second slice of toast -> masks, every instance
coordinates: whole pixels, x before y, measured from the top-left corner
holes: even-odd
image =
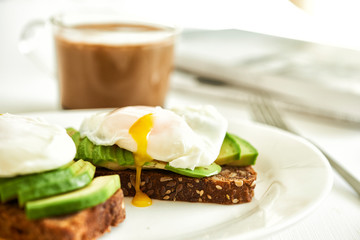
[[[57,217],[52,217],[35,220],[31,220],[27,219],[24,209],[19,208],[16,202],[4,204],[0,204],[0,239],[2,238],[8,240],[65,240],[94,240],[110,230],[111,226],[115,226],[124,221],[126,213],[123,198],[123,194],[122,190],[119,190],[105,202],[98,205],[78,212]]]

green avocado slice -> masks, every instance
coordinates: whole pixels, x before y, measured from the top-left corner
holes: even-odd
[[[38,219],[46,217],[63,215],[66,214],[71,213],[95,206],[106,201],[109,198],[120,188],[120,179],[118,175],[108,175],[94,178],[90,184],[83,188],[74,191],[59,195],[34,201],[30,201],[25,204],[25,210],[26,216],[30,219]]]
[[[0,178],[0,185],[4,184],[4,183],[8,182],[14,178]]]
[[[71,136],[71,137],[73,140],[76,146],[76,148],[78,148],[80,141],[80,132],[79,132],[73,128],[67,128],[66,130],[68,135]]]
[[[75,190],[85,186],[91,182],[94,176],[95,172],[95,166],[88,162],[82,160],[78,160],[75,164],[79,164],[83,165],[75,174],[74,176],[67,177],[59,179],[53,179],[52,181],[44,182],[40,182],[37,184],[27,188],[21,188],[18,192],[18,201],[20,206],[22,206],[27,202],[33,200],[44,198],[63,193]]]
[[[127,150],[121,148],[116,145],[106,146],[102,146],[93,144],[87,137],[81,138],[79,132],[72,128],[67,128],[67,132],[74,142],[77,147],[77,153],[75,159],[83,159],[91,162],[97,166],[104,166],[102,167],[110,166],[113,168],[117,166],[125,166],[134,164],[134,158],[132,153]]]
[[[74,176],[76,172],[83,167],[87,163],[83,162],[74,162],[66,167],[62,167],[58,169],[50,171],[34,174],[15,177],[0,183],[0,194],[1,202],[6,202],[13,199],[16,199],[18,191],[22,189],[26,189],[34,187],[45,182],[53,181],[55,179],[61,179],[68,178]]]
[[[234,136],[228,133],[226,133],[226,134],[221,147],[220,152],[215,162],[216,163],[220,165],[224,165],[236,160],[238,160],[240,157],[241,150],[239,145],[235,139],[234,140]]]
[[[236,141],[240,147],[241,149],[240,158],[229,163],[226,165],[237,166],[246,166],[253,165],[257,162],[256,161],[258,154],[258,152],[256,148],[247,141],[237,136],[232,134],[232,136]]]
[[[169,165],[169,163],[155,160],[153,160],[153,161],[145,163],[142,168],[146,170],[147,169],[160,169],[170,171],[186,176],[195,177],[199,178],[211,176],[216,174],[220,172],[222,167],[215,163],[212,164],[208,167],[197,167],[193,169],[195,170],[180,168],[176,168]],[[124,166],[120,168],[117,168],[117,170],[130,169],[135,169],[135,165],[130,165],[128,166]],[[113,169],[111,165],[108,169]]]
[[[165,169],[182,175],[192,177],[199,178],[211,176],[217,174],[221,171],[221,166],[215,163],[212,163],[210,166],[206,167],[197,167],[193,170],[184,168],[177,168],[173,167],[168,164],[165,167]]]

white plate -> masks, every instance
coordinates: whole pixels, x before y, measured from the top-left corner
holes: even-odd
[[[131,199],[127,197],[125,202],[127,214],[126,220],[117,227],[112,228],[111,232],[104,235],[101,240],[120,239],[231,239],[247,239],[265,236],[285,228],[299,220],[314,210],[331,190],[333,180],[332,171],[325,157],[312,145],[303,139],[277,129],[253,123],[240,121],[235,123],[229,122],[229,131],[235,133],[251,142],[258,149],[259,155],[255,168],[258,173],[257,185],[255,189],[255,195],[251,203],[228,206],[213,204],[160,201],[154,200],[152,206],[147,208],[137,208],[131,205]],[[92,111],[82,111],[64,111],[48,113],[39,113],[31,115],[41,116],[51,122],[59,124],[65,127],[73,127],[78,128],[84,116],[95,113]]]

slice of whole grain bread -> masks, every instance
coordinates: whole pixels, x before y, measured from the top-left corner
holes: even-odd
[[[19,208],[16,202],[4,204],[0,204],[0,239],[15,240],[92,240],[97,238],[104,234],[105,232],[110,231],[111,226],[115,226],[125,220],[125,209],[123,200],[124,198],[122,190],[119,190],[105,202],[96,206],[71,214],[59,217],[53,217],[36,220],[29,220],[26,216],[24,210]]]
[[[236,204],[250,202],[254,194],[255,183],[257,174],[251,166],[241,167],[223,166],[222,171],[218,174],[210,177],[198,178],[189,177],[163,170],[142,170],[141,177],[141,190],[151,198],[155,199],[176,201],[201,202],[223,204]],[[116,171],[103,168],[97,168],[95,175],[97,176],[115,174],[119,174],[120,176],[122,189],[125,196],[135,196],[135,171],[129,169]]]

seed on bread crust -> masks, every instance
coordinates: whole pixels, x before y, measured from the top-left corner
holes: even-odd
[[[237,187],[239,187],[243,186],[243,181],[241,180],[235,180],[234,182]]]
[[[233,173],[230,173],[229,176],[230,177],[232,178],[236,176],[237,175],[234,171]]]
[[[183,184],[179,184],[176,188],[176,193],[177,193],[183,190]]]
[[[176,185],[176,181],[171,181],[167,183],[166,186],[170,187],[174,187]]]
[[[134,175],[132,176],[130,176],[130,181],[131,185],[135,187],[136,184],[135,183],[136,176]]]
[[[171,177],[161,177],[160,180],[160,182],[164,182],[173,180],[173,178]]]
[[[196,190],[196,194],[197,192],[201,197],[204,193],[204,191],[203,190]]]

